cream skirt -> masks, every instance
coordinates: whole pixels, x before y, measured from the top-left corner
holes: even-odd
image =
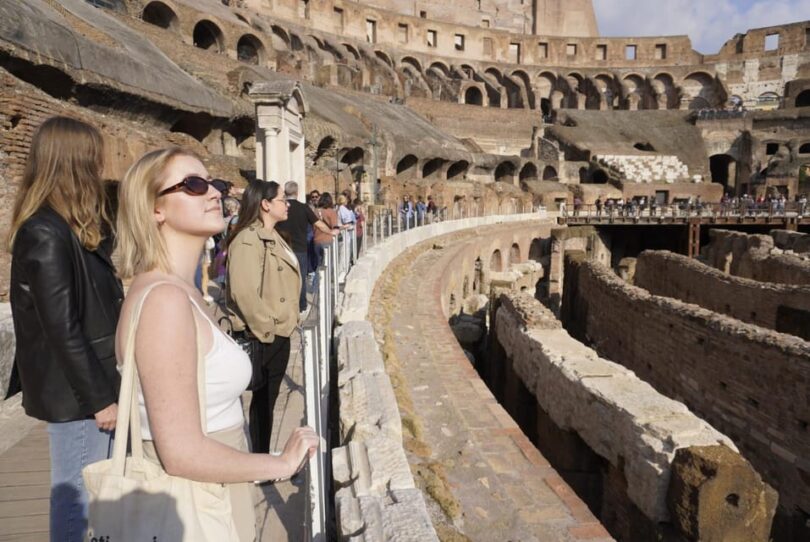
[[[234,520],[239,536],[239,542],[254,542],[256,538],[256,530],[254,504],[255,486],[251,483],[234,483],[227,484],[230,494]],[[208,434],[209,437],[221,443],[244,452],[248,452],[248,445],[243,425]],[[143,440],[144,456],[151,461],[159,462],[153,441]]]

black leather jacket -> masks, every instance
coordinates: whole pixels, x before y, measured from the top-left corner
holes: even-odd
[[[111,241],[107,240],[95,251],[86,250],[61,216],[49,208],[42,208],[22,225],[15,238],[12,256],[10,295],[16,340],[16,353],[7,397],[22,391],[24,409],[29,416],[50,422],[63,422],[84,419],[117,401],[120,378],[116,367],[115,333],[124,292],[110,259]]]

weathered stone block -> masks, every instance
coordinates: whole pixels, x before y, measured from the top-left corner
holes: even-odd
[[[749,463],[738,454],[723,446],[688,447],[677,451],[672,466],[672,474],[668,497],[668,502],[673,524],[690,539],[705,542],[755,542],[768,540],[777,503],[778,495],[769,485],[765,484]]]

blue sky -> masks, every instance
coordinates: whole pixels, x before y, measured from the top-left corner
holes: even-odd
[[[643,36],[688,34],[691,38],[694,48],[702,53],[710,54],[718,52],[723,43],[738,33],[744,33],[749,29],[801,21],[810,20],[810,0],[593,0],[601,36]]]

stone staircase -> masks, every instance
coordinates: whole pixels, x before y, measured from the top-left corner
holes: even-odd
[[[701,182],[703,176],[697,175],[690,177],[688,167],[675,155],[655,155],[651,156],[629,155],[603,155],[595,158],[600,164],[616,172],[627,181],[641,183],[663,182],[667,183],[682,182]]]

